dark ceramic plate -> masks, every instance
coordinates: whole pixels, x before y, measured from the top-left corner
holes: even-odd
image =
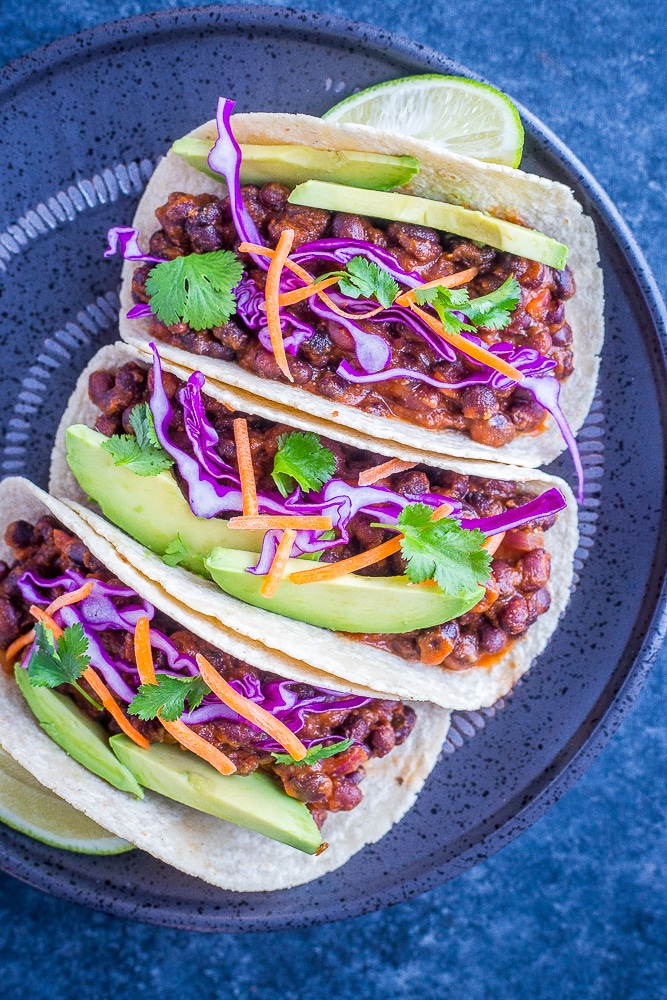
[[[172,926],[210,930],[288,928],[362,913],[406,898],[445,881],[497,850],[538,818],[583,772],[621,721],[645,679],[665,629],[662,587],[667,540],[660,528],[664,498],[665,400],[664,314],[646,264],[607,198],[567,149],[528,113],[523,113],[528,132],[524,166],[571,185],[597,224],[606,282],[607,330],[599,400],[581,438],[590,472],[579,561],[580,580],[566,616],[545,653],[503,711],[459,714],[444,755],[410,814],[377,845],[365,849],[340,870],[294,891],[241,895],[222,891],[179,873],[139,851],[110,858],[95,858],[54,850],[0,827],[0,867],[50,893],[121,915]],[[252,7],[216,7],[139,17],[90,30],[39,50],[0,72],[3,155],[0,201],[4,451],[0,457],[2,475],[23,473],[45,487],[54,429],[81,368],[100,345],[113,340],[119,261],[99,257],[107,227],[129,220],[154,162],[174,139],[212,114],[219,93],[236,97],[240,110],[300,111],[318,115],[344,95],[382,80],[429,71],[473,75],[436,53],[372,28],[308,13]],[[555,468],[569,477],[572,469],[566,457]]]

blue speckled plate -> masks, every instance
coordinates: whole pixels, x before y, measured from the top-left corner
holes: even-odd
[[[0,868],[46,891],[120,915],[172,926],[206,930],[289,928],[359,914],[408,897],[452,877],[497,850],[542,814],[586,768],[618,725],[644,681],[666,627],[662,591],[667,539],[660,531],[664,499],[666,387],[664,310],[645,263],[612,205],[569,151],[528,113],[523,112],[528,134],[523,166],[571,184],[597,224],[606,280],[607,330],[600,394],[581,437],[589,473],[578,566],[580,580],[565,618],[544,654],[502,711],[458,714],[442,759],[410,814],[380,843],[364,850],[339,871],[291,891],[238,895],[185,876],[138,851],[112,858],[75,855],[44,846],[0,827]],[[253,7],[212,7],[138,17],[96,28],[39,50],[0,71],[3,185],[0,189],[0,337],[4,354],[1,474],[26,474],[44,487],[55,427],[80,369],[99,346],[114,339],[118,263],[99,256],[107,227],[130,219],[151,168],[172,140],[212,114],[219,93],[236,97],[240,110],[301,111],[317,115],[352,91],[389,78],[428,71],[473,75],[434,52],[378,30],[310,13]],[[570,478],[570,460],[564,456],[554,468]]]

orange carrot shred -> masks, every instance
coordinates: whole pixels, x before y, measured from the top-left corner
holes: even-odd
[[[505,534],[504,530],[498,534],[489,536],[482,547],[492,555],[495,553],[501,544]]]
[[[254,516],[258,514],[258,507],[255,477],[252,462],[252,458],[248,433],[247,421],[243,418],[235,418],[233,424],[236,449],[237,462],[240,479],[243,502],[243,512],[245,516]]]
[[[329,531],[332,527],[331,517],[322,515],[253,515],[251,516],[239,516],[230,518],[227,524],[230,529],[247,530],[293,529],[302,530]]]
[[[478,273],[478,268],[473,267],[454,274],[439,278],[434,279],[421,285],[416,288],[412,288],[403,293],[395,300],[398,305],[409,305],[415,301],[415,292],[435,287],[454,288],[466,283],[474,278]]]
[[[417,463],[404,461],[399,459],[394,459],[387,462],[363,471],[359,474],[358,481],[358,486],[367,486],[372,485],[396,473],[408,470],[414,468]]]
[[[51,615],[63,607],[71,605],[85,599],[91,592],[96,582],[95,580],[89,580],[76,590],[62,595],[54,600],[46,609],[46,614]]]
[[[400,551],[402,535],[397,535],[396,537],[357,555],[329,564],[322,564],[313,569],[292,573],[289,577],[290,582],[297,584],[305,584],[333,580],[371,565]]]
[[[244,242],[238,246],[238,253],[253,253],[262,256],[273,258],[276,252],[272,249],[262,246]],[[293,273],[302,279],[308,285],[314,284],[315,280],[311,274],[299,265],[295,263],[288,258],[285,262],[284,266]]]
[[[296,537],[296,531],[292,528],[287,527],[284,532],[278,546],[268,573],[260,589],[261,596],[265,598],[272,598],[275,594],[282,579],[284,570],[291,553],[294,541]]]
[[[14,640],[7,648],[4,653],[5,661],[8,667],[11,667],[18,652],[35,639],[35,632],[33,628],[30,631]]]
[[[241,695],[224,679],[205,657],[198,653],[195,657],[204,681],[219,698],[225,704],[239,715],[260,728],[282,745],[295,760],[301,760],[307,755],[307,748],[283,723],[265,709]]]
[[[320,281],[289,292],[282,293],[279,297],[279,306],[282,307],[297,303],[314,295],[318,294],[323,290],[335,284],[340,280],[339,276],[331,276]]]
[[[125,734],[138,745],[145,749],[149,748],[149,742],[129,721],[102,680],[90,665],[83,673],[82,676],[97,695],[103,706],[111,715]],[[51,631],[57,641],[63,634],[63,631],[48,613],[33,605],[29,609],[31,614]]]
[[[486,349],[477,345],[458,334],[453,334],[445,331],[442,323],[413,303],[410,308],[433,330],[443,339],[457,349],[475,360],[496,370],[516,382],[521,382],[524,377],[523,373]],[[446,382],[442,387],[447,388]]]
[[[204,759],[223,775],[228,775],[236,772],[236,767],[227,756],[192,730],[182,721],[167,722],[158,714],[158,718],[162,726],[184,747]],[[135,630],[134,645],[136,662],[141,684],[157,684],[150,642],[150,623],[147,617],[143,617],[138,620]]]
[[[335,304],[329,296],[323,292],[320,292],[320,297],[333,312],[343,317],[355,320],[368,319],[373,317],[384,311],[385,307],[381,305],[365,313],[353,313],[345,311]]]
[[[288,365],[282,334],[279,306],[280,286],[280,277],[294,240],[294,230],[284,229],[280,236],[274,255],[271,260],[267,274],[265,290],[266,312],[267,324],[273,349],[274,356],[281,371],[290,382],[294,381]]]

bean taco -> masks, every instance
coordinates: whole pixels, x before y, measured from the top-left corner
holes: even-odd
[[[158,341],[165,358],[247,392],[380,440],[422,451],[536,467],[550,462],[568,445],[582,477],[574,436],[593,400],[603,336],[603,291],[594,226],[568,188],[543,177],[437,150],[425,142],[385,134],[367,126],[338,123],[301,115],[255,113],[230,116],[233,102],[220,99],[217,117],[177,142],[159,164],[141,200],[132,226],[110,230],[108,255],[120,249],[124,257],[120,335],[145,350],[150,340]]]
[[[578,536],[576,503],[566,482],[543,473],[509,466],[452,459],[403,447],[386,452],[362,434],[265,402],[167,362],[155,344],[149,356],[122,344],[100,350],[82,375],[58,431],[51,472],[51,488],[146,577],[226,628],[337,677],[343,685],[361,685],[394,697],[432,701],[446,708],[477,709],[506,694],[546,645],[568,601]]]
[[[108,541],[97,535],[68,507],[21,478],[0,483],[0,517],[3,533],[0,591],[0,646],[6,670],[0,672],[0,746],[44,785],[110,831],[185,872],[230,890],[249,891],[284,888],[308,881],[340,866],[365,844],[380,839],[411,806],[436,761],[448,727],[448,712],[430,705],[409,705],[361,688],[345,691],[334,679],[221,628],[140,575]]]

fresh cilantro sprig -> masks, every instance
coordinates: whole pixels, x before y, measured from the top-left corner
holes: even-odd
[[[27,667],[30,684],[35,687],[55,688],[62,684],[70,684],[100,712],[103,708],[82,688],[78,681],[90,664],[90,657],[88,653],[88,640],[80,623],[75,623],[65,628],[62,635],[55,641],[52,633],[41,621],[35,624],[35,645]]]
[[[293,490],[295,480],[305,492],[318,490],[334,476],[336,465],[335,455],[322,445],[317,434],[310,432],[294,432],[279,436],[278,450],[275,456],[272,477],[281,495],[285,497]]]
[[[361,256],[350,259],[345,270],[340,272],[342,276],[339,285],[340,291],[351,298],[370,298],[374,296],[381,305],[388,309],[400,292],[398,284],[387,270]]]
[[[128,708],[128,712],[145,721],[155,719],[159,712],[162,719],[167,722],[177,721],[184,712],[186,699],[188,703],[188,710],[192,711],[200,705],[204,696],[210,693],[210,689],[201,677],[179,678],[159,672],[156,676],[157,684],[142,684]]]
[[[288,754],[273,753],[272,755],[277,763],[300,766],[312,765],[320,760],[331,757],[345,751],[352,745],[353,741],[349,739],[345,739],[336,743],[327,745],[316,745],[308,749],[306,756],[302,759],[297,761]]]
[[[467,288],[450,289],[440,286],[423,289],[415,289],[415,300],[420,304],[428,303],[434,308],[440,319],[446,332],[459,333],[464,330],[471,331],[477,326],[493,330],[501,330],[509,324],[511,311],[515,309],[520,299],[520,286],[514,277],[510,276],[498,289],[486,295],[470,300]],[[457,313],[461,314],[465,317],[463,321]]]
[[[462,596],[474,590],[477,585],[484,585],[490,578],[491,555],[482,547],[487,537],[478,529],[470,530],[462,528],[454,519],[448,517],[432,522],[433,508],[421,502],[407,505],[401,512],[397,523],[403,534],[401,541],[401,551],[406,564],[406,573],[412,583],[421,583],[434,579],[442,591],[454,596]]]
[[[189,555],[188,550],[179,533],[167,546],[162,556],[163,562],[170,567],[174,567],[180,564]]]
[[[232,251],[219,250],[207,253],[182,256],[158,264],[150,272],[146,281],[146,290],[151,298],[151,309],[164,324],[169,325],[185,322],[194,330],[208,329],[226,323],[236,310],[236,302],[233,290],[240,281],[243,274],[243,264]]]
[[[151,411],[148,402],[134,406],[129,421],[136,435],[114,435],[102,443],[102,447],[112,455],[116,466],[126,465],[136,474],[142,476],[153,476],[170,467],[174,461],[160,445],[156,435]]]

